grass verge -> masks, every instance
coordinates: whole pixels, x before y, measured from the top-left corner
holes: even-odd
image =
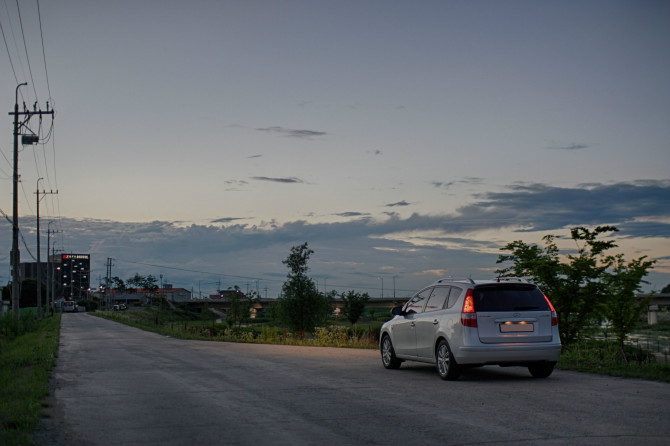
[[[325,327],[317,327],[313,333],[307,333],[304,339],[301,334],[292,332],[268,323],[254,323],[250,321],[238,327],[232,327],[225,323],[219,323],[207,314],[189,313],[179,310],[160,309],[156,307],[149,307],[141,310],[118,312],[102,311],[91,313],[96,316],[105,318],[146,330],[183,339],[191,339],[236,342],[282,344],[315,346],[325,346],[359,348],[377,348],[381,322],[371,321],[363,322],[354,327],[331,324]]]
[[[48,388],[49,374],[54,365],[59,342],[60,324],[60,314],[44,318],[41,322],[31,313],[22,313],[20,322],[14,321],[11,313],[0,316],[0,445],[32,445],[30,434],[38,427],[42,411],[42,402],[49,392]]]
[[[588,339],[564,348],[557,365],[559,369],[603,374],[611,376],[634,378],[670,382],[670,363],[659,359],[652,353],[647,350],[631,345],[624,345],[623,349],[614,342],[594,339]]]

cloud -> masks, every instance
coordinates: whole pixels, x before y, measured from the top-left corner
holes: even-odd
[[[437,188],[441,188],[448,189],[458,184],[479,184],[483,183],[483,178],[475,177],[467,177],[461,180],[445,182],[439,181],[431,181],[430,184]]]
[[[259,281],[261,290],[267,288],[269,297],[277,297],[287,272],[282,262],[294,246],[307,241],[315,253],[310,262],[310,275],[321,283],[339,291],[355,289],[380,295],[380,275],[397,276],[398,296],[405,296],[433,280],[436,269],[443,275],[486,278],[494,275],[499,248],[528,230],[567,235],[569,227],[612,224],[620,230],[616,238],[642,241],[653,237],[666,241],[670,232],[670,208],[666,205],[670,192],[670,180],[642,180],[629,183],[591,184],[573,188],[564,188],[541,184],[514,184],[503,190],[481,194],[472,202],[452,212],[435,215],[413,214],[405,219],[394,213],[384,219],[375,219],[364,213],[348,211],[336,215],[356,218],[340,222],[314,223],[304,220],[285,222],[269,221],[256,224],[243,223],[241,218],[229,217],[218,218],[208,225],[160,221],[132,223],[101,220],[61,218],[58,222],[59,236],[52,240],[69,253],[91,253],[94,282],[106,274],[106,258],[114,258],[113,275],[125,278],[135,274],[164,274],[165,280],[177,286],[214,291],[220,281],[223,288]],[[659,265],[649,277],[653,287],[658,290],[670,282],[670,274],[663,272],[661,261],[667,266],[668,262],[658,255]],[[34,229],[34,218],[26,216],[22,230],[31,252],[35,253],[34,238],[26,236]],[[0,225],[0,239],[11,240],[11,224]],[[9,271],[9,257],[0,255],[0,271]],[[31,261],[27,250],[22,246],[22,261]]]
[[[353,212],[344,212],[340,213],[332,214],[334,215],[342,217],[354,217],[367,216],[371,215],[369,213]]]
[[[280,183],[303,183],[304,181],[298,178],[293,177],[287,178],[277,178],[261,176],[256,176],[258,177],[253,177],[252,179],[260,181],[264,181]]]
[[[666,205],[670,190],[670,180],[639,180],[631,183],[601,184],[586,184],[573,188],[554,187],[542,184],[512,185],[504,192],[490,192],[479,196],[480,200],[472,204],[462,207],[458,211],[464,218],[473,219],[488,218],[492,221],[511,222],[541,231],[577,225],[589,225],[609,223],[625,224],[628,231],[633,232],[644,223],[636,222],[635,217],[645,217],[652,218],[654,222],[644,222],[648,237],[667,236],[670,232],[670,224],[666,223],[670,215],[670,208]]]
[[[408,206],[411,205],[411,204],[404,200],[398,202],[386,204],[385,206],[388,207]]]
[[[300,129],[288,129],[283,127],[277,126],[271,126],[273,127],[261,128],[255,129],[262,132],[277,133],[288,137],[303,138],[308,139],[312,137],[323,136],[328,133],[321,131],[306,130]]]
[[[222,218],[216,219],[211,221],[211,223],[229,223],[234,221],[245,220],[245,218],[227,217]]]
[[[580,150],[589,148],[590,146],[586,144],[576,143],[571,143],[571,144],[560,146],[553,146],[547,147],[547,149],[552,150],[566,150],[570,151],[575,150]]]

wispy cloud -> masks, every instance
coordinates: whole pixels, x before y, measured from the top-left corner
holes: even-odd
[[[475,177],[467,177],[461,180],[444,182],[442,181],[431,181],[431,183],[434,187],[448,189],[458,184],[479,184],[483,183],[483,178]]]
[[[217,219],[211,221],[211,223],[228,223],[241,220],[245,220],[245,218],[229,217],[226,217]]]
[[[327,134],[326,132],[301,129],[290,129],[278,126],[271,126],[273,127],[259,128],[255,129],[262,132],[275,133],[289,137],[310,139],[308,138],[314,137],[323,136]]]
[[[580,143],[572,143],[570,144],[557,146],[553,146],[547,147],[547,149],[552,150],[565,150],[569,151],[586,149],[590,147],[589,145]]]
[[[261,176],[260,176],[253,177],[254,180],[281,183],[286,183],[284,184],[293,183],[303,183],[304,181],[298,178],[293,177],[285,178],[278,178]]]
[[[334,215],[342,217],[354,217],[367,216],[371,215],[369,213],[353,212],[349,211],[351,212],[345,212],[333,214]]]
[[[398,202],[386,204],[385,206],[388,207],[397,207],[408,206],[412,204],[404,200]]]
[[[245,185],[249,183],[245,180],[225,180],[224,183],[230,185]]]

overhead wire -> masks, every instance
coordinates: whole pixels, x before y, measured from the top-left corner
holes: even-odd
[[[29,55],[28,53],[27,42],[26,42],[21,12],[19,4],[19,0],[16,0],[17,9],[21,32],[26,58],[27,63],[31,81],[32,88],[35,95],[35,100],[37,101],[38,96],[32,72]]]
[[[9,20],[7,21],[13,42],[14,50],[16,57],[16,61],[21,72],[23,79],[27,78],[26,77],[25,70],[22,62],[21,53],[19,49],[18,43],[12,22],[13,21]],[[12,15],[6,0],[4,0],[5,8],[7,14],[7,18],[11,17]],[[18,92],[25,106],[26,97],[25,99],[24,94],[23,89],[19,89]],[[20,82],[15,70],[14,71],[15,79],[17,84]],[[8,56],[11,52],[7,45]],[[14,64],[11,66],[14,67]]]
[[[42,23],[41,17],[40,6],[39,0],[36,0],[37,6],[38,15],[40,31],[40,36],[41,40],[43,57],[47,87],[48,94],[49,96],[49,100],[51,100],[51,93],[48,72],[46,60],[46,56],[44,42]]]
[[[7,52],[11,68],[14,75],[15,80],[17,84],[19,83],[11,56],[11,52],[10,52],[6,37],[5,35],[4,28],[2,25],[2,21],[0,21],[0,31],[2,34],[3,39]],[[5,5],[6,7],[6,2]]]

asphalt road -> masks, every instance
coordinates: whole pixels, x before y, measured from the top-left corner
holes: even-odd
[[[487,367],[466,371],[457,382],[441,381],[432,366],[404,364],[399,370],[384,370],[376,350],[243,344],[177,340],[80,313],[63,315],[59,353],[53,375],[49,414],[34,438],[38,445],[357,445],[362,444],[407,445],[670,445],[670,384],[608,377],[556,370],[549,379],[533,379],[525,368]]]

